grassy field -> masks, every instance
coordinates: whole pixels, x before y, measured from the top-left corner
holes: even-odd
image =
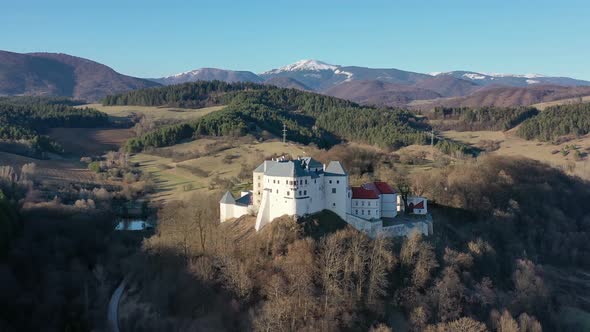
[[[582,154],[590,154],[590,134],[561,144],[556,145],[546,142],[541,142],[533,140],[529,141],[520,138],[515,135],[514,129],[506,132],[496,131],[485,131],[465,132],[449,131],[443,132],[444,136],[449,138],[476,146],[483,141],[495,141],[500,143],[500,148],[492,153],[505,156],[521,156],[541,161],[562,169],[571,174],[590,180],[590,163],[588,155],[581,160],[575,160],[573,151],[564,156],[561,152],[565,147],[575,145]]]
[[[196,191],[209,191],[210,180],[217,176],[221,179],[236,179],[244,163],[249,169],[253,169],[257,163],[273,155],[286,155],[299,156],[308,155],[314,152],[313,148],[292,143],[286,144],[276,141],[269,141],[260,143],[253,141],[240,143],[239,146],[222,151],[203,155],[199,157],[177,162],[170,158],[144,153],[135,154],[131,160],[139,163],[141,170],[151,174],[157,186],[157,191],[152,198],[156,200],[165,201],[187,199]],[[178,145],[172,147],[164,148],[161,150],[172,149],[178,152],[196,151],[203,153],[207,145],[215,141],[214,139],[202,139]],[[250,179],[233,188],[234,191],[248,188]]]
[[[548,102],[541,103],[530,105],[537,108],[543,110],[548,107],[558,105],[579,103],[580,101],[585,102],[590,102],[590,96],[584,96],[580,98],[570,98],[564,99]]]
[[[217,106],[198,109],[170,108],[166,107],[134,106],[104,106],[101,104],[85,104],[77,107],[88,107],[93,108],[105,113],[114,118],[127,118],[133,115],[143,115],[150,120],[183,120],[181,121],[196,119],[212,112],[220,110],[225,106]]]
[[[86,165],[76,160],[70,159],[63,159],[41,160],[4,152],[0,152],[0,166],[11,166],[20,171],[21,166],[28,163],[36,163],[36,169],[35,175],[38,180],[49,184],[64,185],[71,183],[101,184],[106,182],[97,179],[94,173],[87,169]]]

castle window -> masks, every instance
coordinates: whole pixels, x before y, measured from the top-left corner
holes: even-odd
[[[302,196],[302,191],[300,189],[299,194],[299,196]]]
[[[287,196],[290,196],[290,191],[287,191]]]
[[[275,181],[275,180],[273,180],[273,184],[277,183]]]
[[[317,183],[317,180],[314,179],[314,184]]]
[[[358,210],[359,209],[355,210],[355,214],[358,215]]]
[[[358,201],[355,201],[355,206],[358,206]]]
[[[361,210],[361,214],[364,215],[364,210]]]
[[[304,184],[303,183],[303,180],[300,180],[300,185]]]
[[[332,184],[332,180],[329,180],[329,183]]]
[[[305,181],[305,184],[308,184],[307,178]]]
[[[336,192],[336,188],[332,188],[332,193],[335,194]]]
[[[337,180],[336,183],[339,184],[339,180]]]
[[[261,176],[258,176],[258,180],[262,179],[261,178]]]
[[[279,190],[277,188],[276,191],[277,195],[279,192]]]
[[[304,195],[307,195],[307,191],[305,189],[304,191]]]
[[[362,202],[362,206],[365,206],[365,202],[363,200]]]
[[[337,206],[336,205],[336,203],[333,203],[333,207]]]
[[[371,213],[371,211],[369,210],[367,212],[369,216]]]
[[[371,206],[371,202],[368,202],[368,206]]]

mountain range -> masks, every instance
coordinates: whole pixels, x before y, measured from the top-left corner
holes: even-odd
[[[202,80],[217,80],[229,82],[243,81],[266,84],[315,92],[350,100],[363,104],[394,106],[429,107],[440,105],[445,106],[505,106],[528,105],[535,102],[555,100],[564,96],[573,97],[590,94],[590,82],[567,77],[554,77],[537,74],[500,74],[465,71],[440,72],[427,74],[391,68],[373,68],[335,65],[316,60],[301,60],[289,65],[259,73],[212,68],[201,68],[165,77],[145,79],[123,75],[104,65],[93,61],[69,55],[56,53],[30,53],[24,54],[0,51],[0,95],[59,95],[92,101],[96,101],[109,94],[155,86],[178,84]]]

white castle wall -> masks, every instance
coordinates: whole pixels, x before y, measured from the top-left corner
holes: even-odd
[[[361,218],[368,219],[381,219],[381,214],[380,199],[351,199],[351,209],[350,214]]]
[[[350,211],[349,189],[347,176],[330,176],[324,175],[324,184],[325,188],[324,192],[325,202],[325,208],[334,212],[339,215],[342,219],[346,220],[346,215],[347,211]]]
[[[244,206],[235,204],[230,204],[220,203],[220,222],[224,222],[231,219],[238,218],[251,212],[248,206]]]
[[[397,214],[397,194],[382,194],[381,196],[380,194],[381,207],[382,217],[388,218],[392,218],[396,216]]]

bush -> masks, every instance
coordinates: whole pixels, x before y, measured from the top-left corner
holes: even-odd
[[[102,171],[101,166],[99,161],[93,161],[95,162],[90,162],[88,165],[88,169],[96,173],[100,173]]]

